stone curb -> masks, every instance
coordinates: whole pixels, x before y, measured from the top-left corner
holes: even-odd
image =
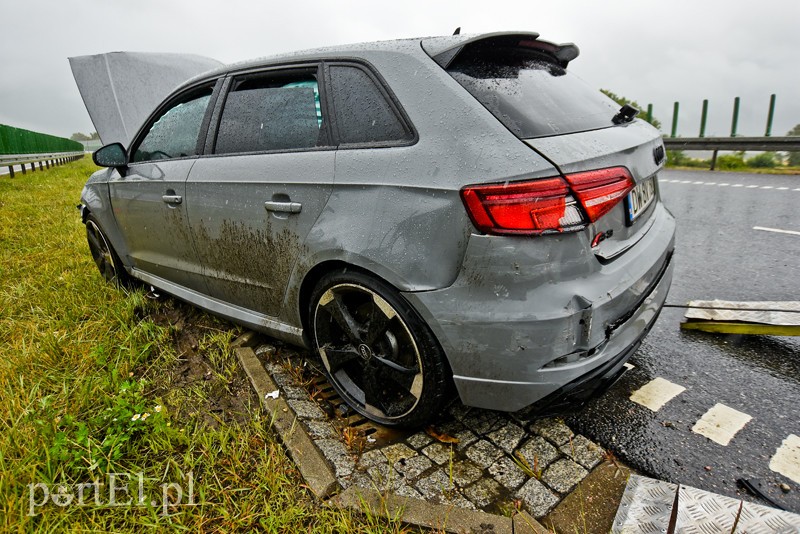
[[[511,518],[479,511],[463,509],[458,507],[431,503],[420,499],[404,497],[352,486],[343,492],[326,501],[326,504],[339,506],[362,512],[366,509],[375,516],[399,518],[403,523],[457,533],[490,532],[494,534],[535,534],[549,532],[531,516],[523,511]],[[265,395],[279,389],[259,360],[251,346],[258,338],[248,333],[233,341],[234,352],[245,371],[262,404],[272,418],[273,423],[289,453],[312,492],[323,501],[341,489],[334,472],[321,452],[303,429],[294,412],[283,398],[272,399]]]
[[[252,348],[238,346],[234,351],[264,407],[272,417],[272,424],[279,434],[288,451],[311,490],[318,497],[324,500],[340,489],[334,473],[322,453],[314,444],[303,429],[294,412],[283,398],[272,399],[265,395],[279,389],[261,364]]]
[[[431,529],[455,533],[471,533],[488,532],[494,534],[536,534],[549,532],[532,517],[524,511],[517,514],[513,518],[462,508],[452,505],[433,504],[420,499],[400,496],[389,493],[383,493],[373,489],[365,489],[355,486],[351,487],[330,499],[326,504],[336,506],[349,508],[358,511],[368,510],[372,513],[384,517],[398,517],[404,523]]]

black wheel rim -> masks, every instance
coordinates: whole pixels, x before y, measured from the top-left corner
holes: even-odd
[[[110,281],[115,279],[116,275],[116,267],[110,247],[101,231],[94,221],[89,220],[86,224],[87,237],[92,257],[96,265],[104,278]]]
[[[419,349],[406,323],[392,306],[381,296],[365,287],[350,283],[341,283],[328,288],[318,300],[314,316],[316,344],[322,361],[340,394],[357,410],[368,417],[389,421],[400,419],[412,412],[419,402],[423,386],[423,369]]]

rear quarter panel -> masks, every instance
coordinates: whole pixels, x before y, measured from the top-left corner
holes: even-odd
[[[361,54],[383,78],[419,134],[417,142],[410,146],[379,148],[339,148],[336,156],[333,194],[307,240],[318,261],[337,258],[370,270],[402,291],[423,291],[446,287],[456,280],[473,227],[461,202],[459,191],[464,185],[553,175],[555,171],[551,164],[514,136],[454,80],[422,51],[419,42],[410,41],[405,52],[374,51]]]

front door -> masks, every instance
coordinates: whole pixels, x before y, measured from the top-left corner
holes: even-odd
[[[109,183],[111,202],[115,216],[126,240],[126,246],[135,268],[177,284],[205,293],[207,291],[189,230],[186,196],[186,180],[190,170],[197,160],[198,138],[212,92],[211,85],[190,90],[176,101],[171,102],[150,126],[144,137],[134,143],[128,170]]]

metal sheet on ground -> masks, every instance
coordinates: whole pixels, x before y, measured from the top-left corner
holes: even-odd
[[[635,475],[631,475],[623,495],[618,511],[611,529],[612,533],[631,534],[642,532],[666,532],[670,519],[678,486],[673,484]]]
[[[791,533],[800,531],[800,515],[749,503],[692,487],[673,484],[632,474],[629,480],[611,530],[615,534],[630,534],[660,532],[678,532],[686,534],[728,534],[732,532],[763,533]]]
[[[697,319],[713,321],[736,321],[777,325],[789,325],[800,326],[800,301],[775,301],[741,302],[714,300],[709,301],[693,300],[688,303],[689,308],[684,316],[688,319]]]

